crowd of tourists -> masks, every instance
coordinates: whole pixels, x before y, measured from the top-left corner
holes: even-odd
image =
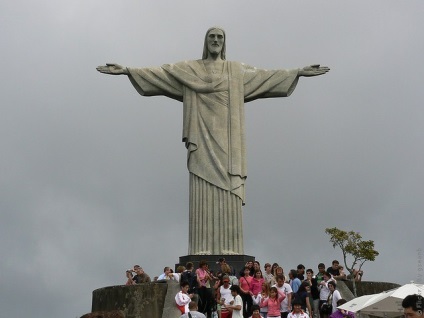
[[[189,262],[184,266],[178,266],[175,274],[170,267],[165,267],[162,273],[151,280],[150,276],[145,273],[140,265],[136,265],[126,272],[127,280],[126,284],[130,285],[154,281],[173,280],[180,283],[181,290],[175,297],[176,306],[180,309],[182,317],[189,317],[188,312],[194,318],[242,318],[273,318],[277,317],[286,318],[353,318],[353,313],[341,312],[336,308],[346,302],[341,296],[337,288],[337,280],[354,279],[359,282],[362,278],[363,272],[355,269],[351,275],[346,275],[343,268],[336,259],[327,270],[323,263],[318,264],[318,270],[315,274],[311,268],[305,269],[305,265],[299,264],[296,269],[292,269],[285,273],[284,269],[276,263],[272,264],[266,263],[262,268],[258,261],[249,262],[238,272],[226,262],[225,258],[221,258],[216,262],[219,266],[219,271],[210,270],[206,261],[200,261],[198,269],[194,269],[193,263]]]

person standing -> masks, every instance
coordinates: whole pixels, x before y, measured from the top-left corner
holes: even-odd
[[[305,312],[303,310],[299,301],[297,300],[296,299],[293,303],[293,311],[289,313],[288,317],[286,318],[309,318],[309,315]]]
[[[174,277],[170,267],[165,267],[162,274],[160,276],[159,274],[158,280],[166,280],[173,279],[173,277]]]
[[[303,264],[299,264],[297,267],[297,278],[302,281],[306,278],[304,276],[305,272],[305,266]]]
[[[197,292],[199,297],[199,311],[210,316],[211,310],[211,304],[212,304],[211,300],[212,296],[210,290],[207,286],[207,284],[211,278],[211,277],[207,269],[208,269],[207,263],[204,259],[199,262],[199,266],[196,271],[196,275],[198,286]]]
[[[265,273],[264,271],[263,276],[266,282],[271,286],[275,284],[276,282],[273,274],[272,273],[271,269],[271,265],[270,263],[266,263],[264,266]]]
[[[319,265],[318,263],[318,272],[315,277],[317,281],[318,287],[320,284],[324,279],[324,277],[323,277],[325,272],[326,272],[324,263],[320,263]]]
[[[249,317],[252,318],[267,318],[262,315],[261,316],[260,309],[259,305],[252,305],[252,316]]]
[[[236,285],[232,285],[230,288],[232,296],[234,297],[234,301],[231,303],[230,301],[230,305],[226,306],[232,313],[232,318],[243,318],[243,304],[242,299],[240,295],[240,287]]]
[[[327,273],[328,271],[332,276],[335,279],[341,279],[343,278],[340,273],[339,265],[339,261],[333,259],[332,266],[327,269]]]
[[[328,284],[329,289],[331,294],[332,302],[331,301],[332,307],[332,313],[336,312],[337,310],[337,302],[341,299],[342,299],[340,292],[336,289],[337,287],[337,285],[335,281],[329,281]]]
[[[306,281],[310,284],[312,312],[312,316],[310,312],[309,315],[314,318],[318,318],[319,316],[319,299],[320,301],[319,295],[320,293],[318,289],[318,285],[317,280],[313,275],[314,274],[312,269],[307,269],[306,273],[306,277],[305,281]]]
[[[231,318],[231,313],[227,307],[229,304],[230,306],[231,301],[234,301],[234,297],[232,296],[231,289],[230,280],[228,276],[223,276],[222,280],[222,284],[221,286],[217,288],[216,302],[220,305],[221,309],[221,310],[217,312],[219,313],[221,318]]]
[[[177,306],[180,310],[182,314],[189,312],[189,302],[190,304],[192,297],[193,299],[193,294],[188,294],[189,288],[189,283],[184,281],[180,285],[180,290],[176,295],[175,297],[175,301]]]
[[[332,298],[330,302],[331,292],[328,284],[333,281],[334,283],[334,279],[332,278],[330,273],[326,272],[325,272],[323,276],[323,282],[322,280],[319,286],[320,294],[320,301],[319,305],[320,309],[320,317],[323,318],[327,318],[329,313],[326,313],[323,307],[323,303],[331,304],[332,300]]]
[[[250,292],[250,288],[252,280],[252,276],[250,276],[250,268],[246,266],[244,270],[243,276],[239,278],[240,294],[240,295],[243,301],[243,314],[245,318],[250,316],[251,312],[250,312],[253,301]]]
[[[267,317],[270,318],[280,318],[281,312],[280,314],[280,310],[281,304],[286,297],[285,293],[281,290],[276,288],[277,287],[271,287],[269,297],[262,299],[261,298],[261,302],[260,306],[267,306],[268,308],[268,313]]]
[[[262,277],[262,273],[260,269],[256,270],[253,277],[251,281],[250,288],[250,292],[251,296],[255,296],[259,294],[257,293],[260,293],[262,289],[262,285],[264,281],[264,278]]]
[[[254,305],[258,305],[260,306],[261,302],[261,300],[266,298],[269,297],[270,287],[270,286],[265,280],[262,284],[262,288],[261,292],[256,295],[257,296],[252,296],[253,303],[252,308],[253,306]],[[263,317],[263,318],[267,318],[268,308],[267,306],[262,306],[260,308],[260,312]]]
[[[138,265],[134,265],[134,270],[136,274],[133,278],[134,282],[137,284],[143,283],[147,283],[151,282],[151,279],[147,273],[145,273],[142,267]]]
[[[284,300],[281,302],[280,307],[280,312],[281,318],[287,318],[288,314],[291,310],[291,305],[293,293],[291,286],[287,283],[285,283],[285,277],[284,275],[280,275],[276,277],[277,281],[277,284],[272,287],[276,287],[279,290],[285,293],[286,296]]]
[[[290,285],[293,291],[293,293],[296,293],[298,290],[301,284],[301,280],[298,278],[297,277],[297,271],[293,269],[291,271],[290,269],[289,275],[290,281]]]

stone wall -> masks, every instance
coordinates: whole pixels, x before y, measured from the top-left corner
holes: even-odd
[[[113,286],[101,288],[93,291],[92,308],[92,314],[85,315],[85,318],[119,318],[123,317],[128,318],[179,318],[181,314],[175,304],[175,296],[179,290],[179,284],[172,281],[159,282],[139,284],[130,286]],[[357,282],[356,286],[358,296],[383,292],[400,286],[398,284],[383,282]],[[351,281],[337,281],[337,288],[340,292],[343,298],[347,300],[353,299]]]
[[[379,293],[393,289],[398,287],[401,285],[397,284],[388,282],[378,282],[366,281],[362,281],[360,282],[356,282],[357,296],[367,295]],[[349,289],[353,292],[353,283],[350,281],[344,281],[344,282]]]
[[[175,282],[170,281],[164,282],[146,283],[128,286],[113,286],[101,288],[93,291],[92,308],[93,313],[99,313],[99,317],[103,317],[105,312],[120,311],[124,313],[125,318],[179,318],[181,314],[175,304],[175,296],[179,290],[179,284]]]

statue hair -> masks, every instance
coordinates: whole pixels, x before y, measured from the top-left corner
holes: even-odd
[[[202,56],[202,60],[203,60],[207,59],[209,52],[207,43],[207,39],[209,32],[216,29],[222,31],[222,32],[224,36],[224,41],[221,52],[221,58],[222,60],[226,60],[226,53],[225,55],[226,49],[226,35],[224,30],[220,27],[212,27],[208,29],[205,36],[203,52]]]

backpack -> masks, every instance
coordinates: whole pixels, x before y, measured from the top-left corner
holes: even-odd
[[[191,271],[187,271],[186,269],[181,275],[181,283],[184,282],[188,282],[189,284],[189,293],[193,293],[195,290],[197,286],[197,275]]]

